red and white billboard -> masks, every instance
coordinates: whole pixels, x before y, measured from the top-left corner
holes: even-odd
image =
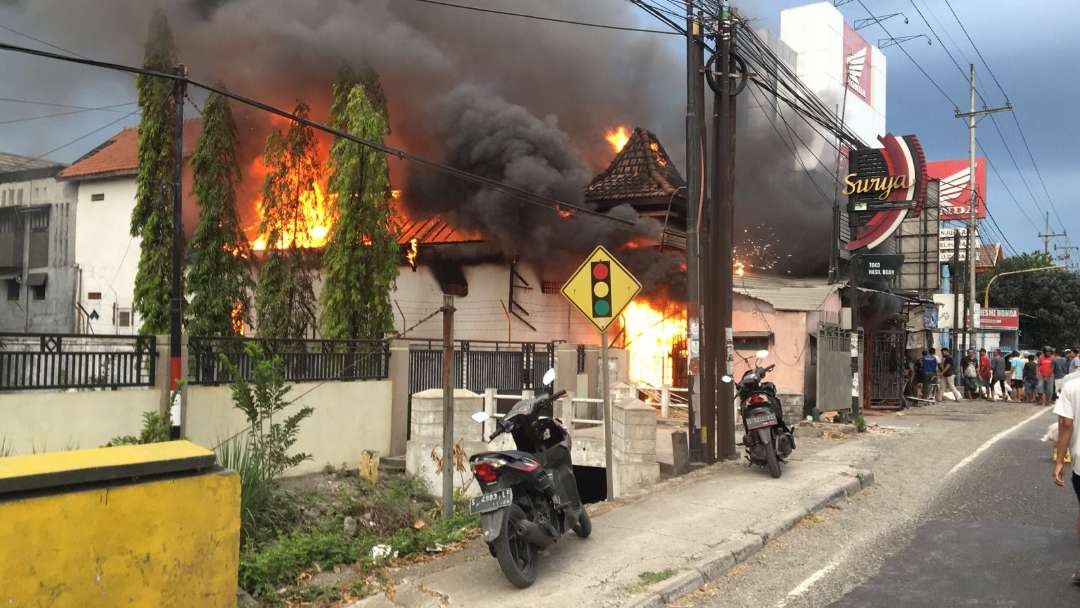
[[[849,25],[845,22],[843,38],[843,62],[842,73],[846,75],[846,85],[848,89],[867,104],[871,104],[871,67],[872,53],[870,44]]]
[[[928,178],[940,180],[940,217],[941,221],[952,220],[968,220],[970,193],[970,167],[969,160],[930,161],[927,165]],[[975,182],[977,202],[977,216],[981,219],[986,218],[986,171],[985,158],[976,158],[976,169]]]
[[[1008,309],[986,308],[980,310],[978,327],[984,329],[1019,330],[1019,314],[1018,309]]]

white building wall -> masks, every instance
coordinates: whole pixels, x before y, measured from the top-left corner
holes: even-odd
[[[870,44],[870,101],[869,105],[850,91],[844,103],[844,59],[843,55],[844,17],[829,1],[812,4],[781,11],[781,39],[798,54],[796,73],[830,108],[846,105],[845,118],[848,127],[869,145],[876,146],[878,136],[886,133],[886,56],[875,46]]]
[[[97,313],[97,318],[89,321],[94,334],[138,334],[139,322],[133,310],[134,284],[139,258],[140,238],[130,236],[130,217],[134,206],[136,185],[132,177],[115,178],[83,181],[79,183],[76,222],[75,260],[80,272],[78,300],[88,314]],[[121,312],[130,312],[130,320],[127,326],[120,326]],[[96,195],[103,196],[103,200],[93,200]],[[99,293],[101,298],[90,298]]]

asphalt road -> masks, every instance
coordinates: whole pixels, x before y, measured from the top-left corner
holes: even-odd
[[[905,547],[883,563],[878,573],[831,605],[840,608],[880,606],[914,607],[961,606],[1003,606],[1080,607],[1080,589],[1070,584],[1069,579],[1080,563],[1080,553],[1075,528],[1077,504],[1070,486],[1064,492],[1050,480],[1050,445],[1039,441],[1047,425],[1031,422],[998,442],[957,474],[930,507]],[[1049,423],[1050,415],[1039,420]]]
[[[850,439],[852,451],[864,453],[859,464],[875,470],[875,484],[851,498],[806,520],[720,579],[675,602],[681,608],[706,608],[735,606],[788,608],[825,607],[1020,606],[1080,606],[1080,589],[1069,584],[1069,577],[1080,564],[1080,551],[1075,530],[1077,503],[1071,492],[1056,487],[1050,478],[1050,446],[1039,441],[1053,417],[1049,411],[1029,405],[976,402],[955,402],[867,419],[880,430]],[[980,447],[1003,431],[1016,428],[976,455]]]

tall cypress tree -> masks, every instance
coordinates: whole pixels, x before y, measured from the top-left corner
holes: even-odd
[[[389,294],[397,274],[398,245],[390,220],[390,184],[388,162],[383,153],[338,137],[330,149],[331,174],[328,192],[337,197],[334,207],[335,220],[323,261],[326,277],[321,295],[321,327],[323,336],[329,338],[380,338],[392,325],[393,318]],[[334,84],[331,117],[334,126],[357,137],[380,142],[389,131],[385,100],[376,74],[370,70],[360,78],[346,70]]]
[[[264,155],[264,164],[267,170],[263,190],[262,217],[260,231],[267,239],[266,257],[260,270],[256,294],[257,332],[263,337],[302,337],[314,326],[316,307],[313,285],[316,264],[310,252],[300,247],[299,236],[307,233],[308,228],[300,195],[312,190],[319,177],[315,138],[313,129],[295,121],[286,134],[276,131],[269,136]],[[308,115],[308,107],[301,102],[293,112],[303,118]]]
[[[171,288],[172,204],[175,173],[174,130],[175,120],[174,83],[170,80],[138,74],[136,81],[138,101],[142,113],[138,131],[138,162],[136,198],[131,218],[130,234],[141,238],[140,255],[134,287],[134,307],[142,319],[141,332],[161,334],[168,331]],[[167,72],[172,70],[176,62],[176,53],[172,35],[164,12],[157,8],[150,20],[148,37],[144,51],[143,68]]]
[[[187,280],[189,299],[187,329],[190,336],[226,336],[238,333],[235,325],[250,322],[250,291],[253,286],[249,268],[250,248],[241,228],[236,205],[236,187],[241,175],[236,153],[238,138],[237,130],[228,101],[217,94],[210,94],[203,109],[203,129],[191,161],[193,173],[193,191],[200,206],[199,221],[190,244],[190,268]]]

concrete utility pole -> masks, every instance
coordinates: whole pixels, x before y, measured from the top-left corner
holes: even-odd
[[[686,126],[687,224],[687,326],[688,404],[690,409],[688,422],[690,457],[692,461],[701,461],[703,457],[699,430],[702,426],[702,405],[700,380],[701,340],[700,308],[702,259],[700,245],[701,212],[704,206],[704,147],[703,142],[704,120],[704,47],[702,37],[702,20],[700,14],[694,15],[695,2],[688,0],[686,4],[687,12],[687,103]]]
[[[958,111],[954,114],[958,118],[964,118],[968,119],[969,137],[969,177],[968,244],[967,267],[968,273],[968,302],[966,306],[971,312],[964,316],[972,318],[968,326],[974,332],[974,310],[977,301],[976,288],[976,274],[977,256],[975,244],[975,237],[978,217],[977,212],[976,169],[976,127],[977,119],[981,116],[1013,109],[1007,101],[1005,106],[994,108],[985,108],[976,111],[975,64],[969,64],[969,112],[963,113]],[[975,342],[972,334],[970,344]]]
[[[712,183],[714,199],[714,214],[710,223],[710,259],[715,263],[712,304],[716,314],[709,317],[710,347],[715,346],[714,367],[709,371],[713,374],[716,391],[716,457],[720,459],[732,459],[736,457],[734,398],[732,385],[719,381],[723,375],[733,375],[732,355],[733,342],[732,323],[734,199],[735,139],[735,103],[732,68],[735,45],[733,15],[727,1],[719,5],[717,15],[718,32],[717,37],[718,55],[716,61],[720,91],[714,96],[714,176]]]
[[[183,412],[181,393],[179,389],[182,367],[181,361],[182,311],[183,294],[182,285],[183,234],[182,229],[182,182],[183,160],[183,108],[185,103],[187,70],[185,66],[179,65],[173,70],[179,78],[174,81],[174,90],[176,119],[174,137],[175,171],[173,186],[173,238],[171,254],[170,342],[170,388],[171,392],[170,415],[172,424],[171,435],[174,439],[180,437]]]
[[[1050,216],[1049,212],[1046,212],[1045,217],[1045,232],[1041,232],[1038,236],[1044,241],[1044,253],[1049,253],[1050,249],[1050,241],[1054,238],[1067,236],[1066,232],[1056,233],[1052,231],[1050,221]]]
[[[960,326],[958,322],[960,285],[959,278],[959,273],[955,272],[959,267],[960,251],[960,234],[958,230],[953,233],[953,256],[950,265],[950,277],[952,282],[951,289],[953,293],[953,302],[950,341],[950,346],[954,353],[960,345],[958,338]]]
[[[443,482],[442,513],[445,518],[453,515],[454,459],[454,389],[452,376],[454,352],[454,339],[453,318],[455,310],[452,296],[445,295],[442,309],[443,317],[443,347],[442,372],[443,406],[443,437],[442,445],[443,467]]]

